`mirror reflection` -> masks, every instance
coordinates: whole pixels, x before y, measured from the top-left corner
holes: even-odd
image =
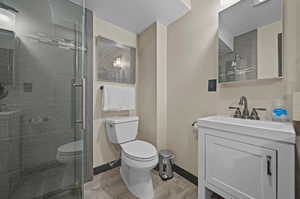
[[[15,33],[11,31],[2,29],[0,29],[0,84],[3,85],[11,85],[13,84],[14,74],[14,66],[15,46]]]
[[[282,53],[283,24],[282,23],[282,0],[240,0],[231,5],[222,8],[219,14],[219,83],[248,80],[266,79],[279,78],[283,76]]]
[[[98,71],[97,70],[98,81],[102,81],[133,84],[135,83],[136,52],[136,48],[126,46],[111,40],[105,38],[100,36],[96,37],[96,63]]]

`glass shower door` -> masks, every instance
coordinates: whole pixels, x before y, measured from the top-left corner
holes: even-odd
[[[59,198],[74,199],[82,198],[84,157],[85,117],[85,85],[87,48],[85,42],[85,12],[83,0],[33,0],[20,1],[16,0],[0,0],[0,39],[0,155],[0,199],[7,199]],[[9,19],[10,15],[15,17]]]

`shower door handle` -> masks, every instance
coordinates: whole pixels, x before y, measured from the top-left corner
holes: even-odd
[[[81,109],[82,117],[81,115],[82,121],[82,131],[85,132],[86,126],[86,116],[85,112],[86,96],[86,80],[83,76],[82,79],[82,85],[81,100]]]
[[[86,80],[83,76],[80,83],[76,83],[75,80],[72,84],[72,86],[75,90],[77,88],[81,88],[81,111],[80,109],[81,114],[81,118],[79,120],[75,119],[74,123],[77,124],[82,124],[82,128],[83,132],[84,132],[86,128],[86,124],[85,119],[86,119],[85,110],[85,103],[86,99],[85,101],[86,91]]]
[[[78,27],[75,23],[74,27],[75,41],[75,69],[74,67],[75,75],[75,81],[73,81],[73,85],[72,83],[73,88],[81,88],[81,103],[80,107],[81,118],[78,120],[77,120],[75,115],[75,124],[81,124],[82,126],[81,131],[84,132],[85,132],[86,128],[86,119],[85,110],[86,92],[86,79],[83,74],[83,70],[84,72],[83,68],[81,72],[80,68],[79,59],[79,50],[80,52],[79,43]],[[80,74],[81,74],[80,82],[78,83],[77,84],[76,79],[80,76],[76,76]],[[82,65],[84,65],[84,59],[82,59]]]

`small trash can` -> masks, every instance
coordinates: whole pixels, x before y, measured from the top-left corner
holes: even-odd
[[[159,152],[159,174],[162,180],[166,181],[167,180],[172,179],[174,175],[173,176],[173,172],[174,160],[175,156],[171,151],[167,150],[163,150]]]

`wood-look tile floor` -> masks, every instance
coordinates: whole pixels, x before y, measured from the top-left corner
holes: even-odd
[[[139,199],[132,195],[128,190],[126,186],[123,182],[120,176],[119,168],[116,168],[99,175],[95,176],[93,181],[88,183],[84,185],[84,191],[85,199]],[[174,178],[168,181],[162,181],[158,175],[157,171],[153,171],[153,181],[155,194],[154,199],[197,199],[197,186],[196,186],[177,174],[175,174]]]

